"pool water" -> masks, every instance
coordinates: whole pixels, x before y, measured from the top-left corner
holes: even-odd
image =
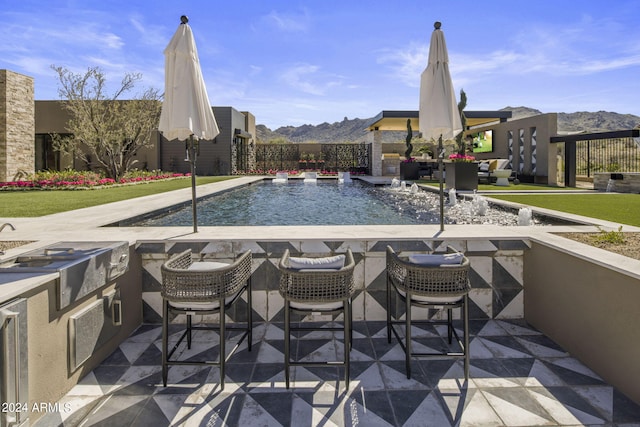
[[[306,183],[291,180],[287,183],[276,184],[266,181],[237,189],[198,201],[197,209],[199,225],[235,226],[240,225],[352,225],[360,224],[369,225],[416,224],[421,222],[391,204],[382,189],[355,180],[349,184],[338,184],[334,181],[330,182]],[[139,222],[134,225],[147,226],[192,226],[192,216],[191,205],[177,211]]]
[[[198,200],[198,224],[204,226],[260,226],[283,225],[390,225],[439,224],[439,195],[426,191],[413,192],[387,186],[375,186],[356,180],[349,184],[339,184],[333,180],[320,180],[316,183],[304,183],[300,180],[291,180],[287,183],[273,183],[268,180]],[[518,213],[492,207],[481,214],[477,213],[471,201],[462,201],[454,205],[445,205],[445,224],[475,224],[518,225]],[[127,226],[192,226],[192,210],[190,205],[172,212],[163,212],[140,221],[133,220]],[[548,223],[535,217],[532,225]]]

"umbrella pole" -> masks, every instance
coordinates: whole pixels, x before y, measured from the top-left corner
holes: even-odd
[[[444,231],[444,202],[443,179],[443,164],[444,150],[443,148],[442,133],[439,138],[438,145],[438,159],[439,181],[439,185],[440,219],[440,232]]]
[[[192,197],[192,203],[193,225],[193,232],[196,233],[198,232],[197,225],[197,213],[196,200],[197,202],[196,193],[196,155],[197,155],[193,134],[190,137],[190,145],[189,149],[190,153],[190,157],[189,161],[191,166],[191,175]]]

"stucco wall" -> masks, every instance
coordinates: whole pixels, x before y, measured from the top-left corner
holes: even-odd
[[[557,163],[555,145],[550,145],[550,138],[557,135],[557,113],[550,113],[509,121],[475,129],[472,131],[493,130],[493,153],[477,153],[473,155],[478,159],[490,159],[494,158],[511,159],[512,170],[517,171],[520,180],[553,185],[557,185]],[[509,141],[509,135],[510,131],[513,137],[511,145]],[[535,129],[535,138],[532,136]]]
[[[636,402],[640,403],[640,312],[638,306],[640,299],[640,279],[600,264],[595,260],[582,257],[575,253],[569,253],[532,241],[531,249],[524,254],[524,278],[525,320],[538,329],[599,375],[608,383],[614,385]],[[636,270],[640,272],[640,260]]]

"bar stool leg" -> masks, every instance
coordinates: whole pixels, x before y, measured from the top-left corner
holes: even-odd
[[[452,309],[450,308],[448,309],[447,310],[447,322],[448,342],[450,346],[452,343],[453,328],[452,317]]]
[[[344,354],[345,376],[345,382],[346,390],[350,389],[349,388],[350,374],[350,355],[352,335],[352,318],[351,320],[352,313],[351,300],[350,298],[344,302],[344,343]]]
[[[411,354],[412,350],[411,339],[411,296],[409,292],[407,292],[405,298],[405,303],[406,307],[405,314],[405,338],[406,342],[405,347],[405,359],[407,379],[410,379],[411,375]]]
[[[163,319],[162,342],[162,372],[163,386],[166,387],[167,383],[168,371],[168,367],[167,363],[168,357],[168,338],[169,318],[168,320],[169,312],[169,304],[167,300],[163,300]]]
[[[391,286],[389,277],[387,274],[387,284],[386,289],[387,307],[386,313],[387,327],[387,333],[388,343],[391,343],[391,308],[391,291],[390,286]]]
[[[224,390],[225,384],[225,361],[226,357],[225,342],[225,334],[226,310],[224,298],[221,298],[220,302],[220,306],[219,335],[220,333],[219,342],[219,351],[220,373],[220,378],[221,390]]]
[[[290,379],[289,367],[290,359],[290,305],[288,300],[285,300],[285,346],[284,350],[285,362],[285,380],[286,388],[289,389]]]
[[[465,380],[468,380],[469,376],[470,353],[469,342],[469,319],[468,300],[469,302],[468,294],[465,294],[463,304],[463,313],[464,321],[463,319],[464,337],[464,370]]]
[[[191,314],[187,314],[187,348],[191,350],[192,336],[192,319]]]
[[[248,342],[248,351],[251,351],[252,347],[252,335],[253,323],[252,318],[253,320],[252,309],[252,282],[250,276],[248,280],[247,291],[247,312],[248,332],[247,336]]]

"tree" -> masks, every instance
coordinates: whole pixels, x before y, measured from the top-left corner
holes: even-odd
[[[460,92],[460,101],[458,104],[458,109],[460,116],[461,120],[462,130],[456,137],[457,153],[463,155],[465,154],[466,150],[466,143],[464,138],[464,134],[466,129],[466,117],[463,111],[467,104],[467,98],[466,94],[463,89]]]
[[[137,161],[134,155],[142,148],[151,145],[151,131],[157,129],[161,108],[160,96],[157,89],[149,88],[135,99],[121,100],[122,96],[132,90],[142,77],[140,73],[127,73],[123,78],[118,89],[109,97],[106,93],[106,78],[99,67],[89,68],[85,74],[76,74],[63,67],[51,66],[58,75],[60,86],[58,92],[64,103],[64,107],[70,114],[70,119],[66,126],[70,136],[53,135],[54,148],[62,152],[71,153],[88,164],[96,166],[104,171],[107,176],[117,180],[130,170]]]

